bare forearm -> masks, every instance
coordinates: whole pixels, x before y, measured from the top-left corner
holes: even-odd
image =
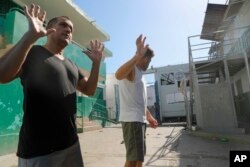
[[[148,118],[153,117],[149,110],[147,108],[146,110],[146,118]]]
[[[147,120],[154,119],[156,119],[154,117],[148,109],[146,111],[146,118]]]
[[[88,79],[85,87],[83,91],[84,91],[83,93],[87,95],[94,95],[95,91],[97,87],[98,80],[99,74],[100,62],[96,62],[98,63],[93,63],[93,64],[90,75]]]
[[[146,118],[152,128],[156,128],[158,126],[158,122],[157,121],[152,115],[147,108],[146,114]]]
[[[134,57],[124,64],[116,71],[115,75],[118,80],[121,80],[127,78],[127,76],[131,73],[138,61],[138,57],[135,55]]]
[[[21,68],[25,60],[28,53],[35,41],[35,40],[30,38],[28,34],[26,33],[16,45],[4,55],[3,56],[0,60],[0,81],[1,83],[5,83],[13,79],[19,71]]]

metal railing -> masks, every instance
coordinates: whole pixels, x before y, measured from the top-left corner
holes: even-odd
[[[89,116],[90,120],[101,120],[102,122],[102,127],[105,127],[106,126],[106,122],[109,122],[114,124],[118,124],[119,122],[117,120],[109,118],[108,110],[106,106],[96,103],[95,103],[92,108],[92,110]]]

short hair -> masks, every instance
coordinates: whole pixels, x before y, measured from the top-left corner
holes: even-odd
[[[51,19],[50,19],[46,27],[46,29],[49,29],[50,28],[58,22],[59,18],[64,18],[68,20],[70,20],[70,18],[66,16],[57,16],[59,17],[55,17]]]
[[[147,50],[145,54],[146,57],[148,57],[152,58],[154,55],[154,53],[152,49],[148,48],[147,49]]]

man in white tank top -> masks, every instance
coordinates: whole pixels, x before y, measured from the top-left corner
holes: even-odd
[[[144,156],[146,152],[145,139],[146,122],[147,120],[151,127],[156,128],[159,123],[153,117],[147,108],[147,101],[146,88],[142,72],[148,68],[151,59],[154,55],[153,51],[145,43],[146,37],[143,38],[141,34],[136,41],[137,50],[135,55],[127,62],[120,67],[116,72],[116,78],[121,81],[119,83],[120,91],[120,115],[119,120],[122,124],[123,136],[125,144],[126,150],[126,160],[125,167],[142,167]]]

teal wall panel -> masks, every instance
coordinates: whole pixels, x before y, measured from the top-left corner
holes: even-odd
[[[0,15],[0,35],[3,35],[4,31],[4,21],[5,21],[4,17],[1,17]]]
[[[1,155],[15,151],[17,147],[18,135],[21,126],[23,113],[22,108],[23,96],[22,89],[19,78],[7,84],[1,85],[0,86],[0,155]]]
[[[9,11],[11,12],[7,13],[5,23],[5,28],[4,28],[6,40],[6,44],[16,44],[27,30],[28,28],[28,22],[26,16],[25,16],[21,13],[17,11]]]

